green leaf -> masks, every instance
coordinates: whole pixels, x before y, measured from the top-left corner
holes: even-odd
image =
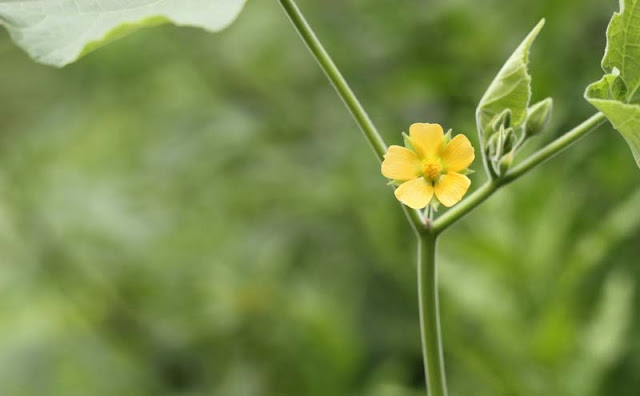
[[[640,168],[640,103],[636,94],[640,85],[640,0],[620,0],[620,11],[614,14],[607,30],[607,47],[601,64],[606,74],[602,79],[590,85],[585,92],[585,97],[589,102],[606,116],[615,129],[619,131],[630,147],[637,164]]]
[[[607,48],[602,63],[605,73],[614,73],[615,68],[620,71],[620,75],[628,90],[629,98],[637,90],[640,85],[640,0],[620,0],[620,12],[614,13],[607,30]]]
[[[545,22],[544,18],[535,27],[513,53],[501,69],[481,99],[476,111],[476,120],[481,141],[484,147],[492,133],[491,124],[493,119],[507,109],[511,110],[511,125],[516,128],[523,124],[527,115],[527,110],[531,95],[531,77],[527,71],[529,49]]]
[[[6,27],[13,41],[38,62],[60,67],[75,61],[82,56],[107,43],[142,28],[167,23],[172,23],[177,25],[198,27],[213,32],[222,30],[236,19],[246,0],[50,0],[15,0],[7,2],[0,2],[0,23]]]
[[[620,76],[612,75],[605,75],[601,80],[589,86],[585,95],[587,100],[607,117],[615,129],[619,131],[630,147],[637,164],[640,168],[640,104],[625,103],[614,98],[620,95],[622,81]]]

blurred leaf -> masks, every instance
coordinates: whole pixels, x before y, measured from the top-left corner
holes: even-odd
[[[576,278],[582,277],[584,273],[603,261],[612,251],[617,246],[624,240],[632,237],[640,227],[640,211],[637,210],[640,204],[640,188],[637,188],[628,198],[618,204],[600,219],[600,224],[581,236],[573,236],[576,241],[571,260],[572,264],[568,267],[579,273],[571,275]]]
[[[144,27],[153,26],[166,23],[198,27],[214,32],[222,30],[235,20],[244,5],[245,0],[133,0],[125,2],[117,0],[104,0],[100,1],[86,0],[18,0],[0,3],[0,23],[6,27],[14,41],[38,62],[60,67],[72,62],[101,46]]]
[[[526,120],[527,110],[531,95],[531,77],[527,71],[529,49],[535,39],[546,22],[543,18],[535,27],[513,53],[501,69],[479,102],[476,112],[476,121],[483,146],[489,136],[485,136],[485,131],[490,130],[490,124],[494,117],[507,109],[511,109],[511,122],[514,127],[518,127]]]
[[[633,309],[634,285],[628,274],[617,271],[607,277],[602,296],[595,313],[590,321],[586,325],[579,340],[579,352],[582,358],[577,360],[569,369],[567,378],[572,389],[572,394],[587,395],[596,394],[597,388],[610,368],[624,352],[625,344],[625,334],[628,330],[633,316]]]
[[[600,111],[604,113],[616,130],[620,132],[630,147],[636,162],[640,167],[640,105],[635,95],[640,85],[640,2],[636,0],[620,0],[620,12],[614,13],[607,31],[607,45],[602,63],[602,67],[606,74],[601,80],[590,85],[586,90],[585,97],[590,103]]]

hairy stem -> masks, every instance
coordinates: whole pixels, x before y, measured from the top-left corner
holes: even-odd
[[[436,256],[437,236],[430,233],[423,233],[418,239],[418,257],[417,268],[421,337],[425,376],[429,396],[447,396],[447,391],[440,326],[437,279]]]
[[[367,139],[379,161],[382,161],[387,149],[386,145],[373,123],[331,58],[328,54],[293,0],[279,0],[280,4],[292,23],[294,27],[336,90],[340,97]],[[424,220],[419,212],[408,208],[403,205],[403,210],[409,222],[418,234],[425,228]]]
[[[602,113],[597,113],[562,136],[547,145],[512,169],[503,176],[496,179],[492,179],[475,191],[455,207],[444,214],[434,221],[431,231],[435,234],[439,234],[474,209],[501,187],[514,181],[545,161],[557,154],[576,141],[598,127],[603,124],[606,118]]]

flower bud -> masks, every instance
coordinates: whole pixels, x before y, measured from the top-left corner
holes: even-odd
[[[511,128],[509,128],[503,131],[503,145],[502,152],[504,153],[512,151],[517,139],[514,130]]]
[[[511,110],[507,108],[503,111],[494,117],[492,121],[492,128],[494,132],[498,132],[501,127],[508,128],[511,126],[511,120],[512,114]]]
[[[489,157],[492,157],[496,156],[499,150],[499,145],[501,144],[500,140],[500,133],[496,133],[492,135],[491,136],[487,144],[486,151]]]
[[[553,104],[552,98],[547,98],[535,104],[528,109],[528,116],[526,122],[524,131],[526,137],[529,137],[537,135],[545,129],[549,121],[552,112]]]
[[[498,166],[499,174],[500,175],[502,176],[505,175],[511,166],[513,162],[514,157],[512,152],[510,152],[506,154],[499,160]]]

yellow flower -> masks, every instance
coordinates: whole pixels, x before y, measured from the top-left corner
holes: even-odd
[[[421,209],[427,206],[435,195],[436,199],[446,207],[450,207],[459,202],[467,191],[471,182],[469,178],[463,174],[475,158],[474,149],[467,137],[463,135],[457,135],[450,140],[445,137],[442,127],[438,124],[417,123],[410,125],[410,134],[408,140],[408,147],[389,146],[380,170],[384,176],[401,184],[395,191],[396,198],[404,204],[414,209]]]

